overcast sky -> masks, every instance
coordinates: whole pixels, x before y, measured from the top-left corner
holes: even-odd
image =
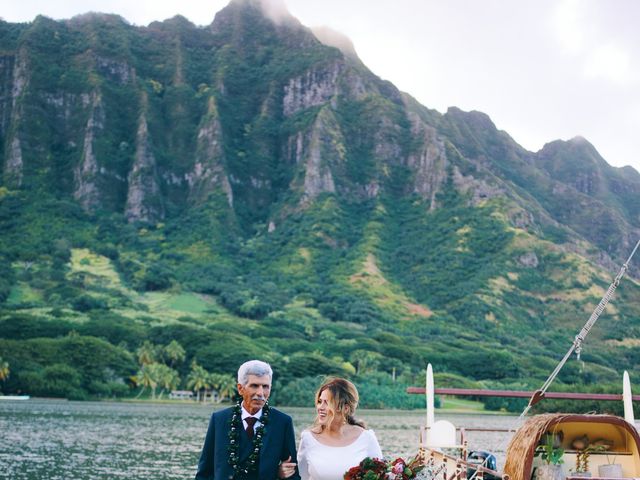
[[[582,136],[589,140],[609,163],[615,166],[631,165],[640,170],[640,1],[630,0],[284,0],[290,12],[306,26],[328,26],[345,34],[352,40],[361,59],[375,73],[413,96],[426,106],[444,112],[451,106],[488,113],[498,128],[506,131],[525,148],[535,152],[549,141]],[[180,14],[198,25],[209,25],[226,0],[0,0],[0,17],[7,21],[32,21],[39,13],[59,20],[90,11],[117,13],[133,24],[144,25]]]

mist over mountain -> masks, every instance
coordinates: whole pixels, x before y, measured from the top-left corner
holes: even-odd
[[[418,383],[423,367],[431,361],[449,384],[537,386],[569,345],[640,236],[640,174],[632,168],[612,168],[585,138],[551,142],[538,152],[527,152],[483,113],[450,108],[444,115],[429,109],[366,69],[349,41],[331,32],[311,31],[282,9],[266,13],[260,1],[233,0],[204,28],[179,17],[137,28],[118,16],[93,13],[58,22],[41,16],[26,24],[0,23],[0,356],[13,365],[6,389],[51,394],[51,387],[38,369],[55,364],[75,396],[124,394],[123,382],[137,371],[135,353],[145,340],[161,345],[176,339],[187,351],[179,373],[186,376],[192,359],[213,372],[231,373],[245,358],[257,356],[273,362],[282,385],[314,384],[316,374],[355,375],[364,386]],[[616,382],[623,369],[639,373],[640,259],[636,259],[605,317],[591,335],[582,358],[564,370],[560,382],[592,389]]]

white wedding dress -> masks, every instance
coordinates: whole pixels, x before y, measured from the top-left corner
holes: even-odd
[[[342,480],[346,471],[360,463],[364,458],[369,457],[382,459],[382,452],[374,432],[370,430],[364,430],[356,440],[349,445],[337,447],[325,445],[319,442],[309,430],[305,430],[302,434],[297,456],[299,472],[302,480]]]

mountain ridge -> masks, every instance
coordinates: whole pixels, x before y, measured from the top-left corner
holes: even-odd
[[[428,109],[367,69],[358,58],[321,43],[312,31],[290,17],[280,23],[264,15],[259,1],[232,1],[207,27],[197,27],[181,16],[137,28],[118,16],[93,14],[58,22],[40,16],[31,24],[0,23],[0,268],[0,324],[11,343],[81,331],[83,336],[102,338],[122,356],[118,378],[128,377],[132,355],[146,337],[159,344],[174,338],[185,344],[188,357],[209,369],[228,372],[244,356],[258,353],[250,338],[268,345],[263,355],[281,364],[282,382],[292,382],[299,365],[322,364],[330,371],[312,368],[312,372],[369,375],[367,382],[384,381],[374,375],[396,369],[408,383],[427,360],[440,362],[442,371],[476,380],[509,383],[539,379],[577,321],[595,305],[612,275],[640,236],[640,181],[608,165],[586,140],[551,141],[538,152],[528,152],[482,113],[451,108],[444,114]],[[620,290],[621,308],[611,311],[617,331],[601,331],[585,371],[572,370],[562,380],[592,386],[621,368],[635,369],[636,349],[625,345],[640,334],[635,321],[640,293],[637,262]],[[184,294],[197,306],[192,314],[164,316],[144,299],[146,294],[174,298]],[[26,388],[38,362],[18,354],[19,343],[2,344],[18,370],[12,388]],[[110,262],[126,289],[78,266],[78,257],[92,265]],[[278,337],[281,328],[294,332],[291,345]],[[81,391],[98,394],[87,380]],[[225,338],[235,350],[225,350]]]

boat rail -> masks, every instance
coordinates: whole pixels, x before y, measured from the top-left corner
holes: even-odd
[[[433,480],[483,480],[486,478],[494,480],[498,479],[505,480],[509,480],[509,475],[487,467],[481,463],[472,462],[467,459],[467,447],[465,442],[464,446],[460,450],[461,456],[453,456],[437,448],[422,446],[419,452],[426,472],[426,478]]]
[[[473,396],[486,397],[530,398],[534,395],[535,391],[499,390],[473,389],[454,388],[434,388],[434,394],[443,395]],[[544,392],[544,398],[551,399],[578,400],[623,401],[623,394],[594,393],[574,392]],[[428,391],[423,387],[408,387],[405,391],[409,394],[424,394]],[[640,395],[631,395],[632,401],[640,401]]]

